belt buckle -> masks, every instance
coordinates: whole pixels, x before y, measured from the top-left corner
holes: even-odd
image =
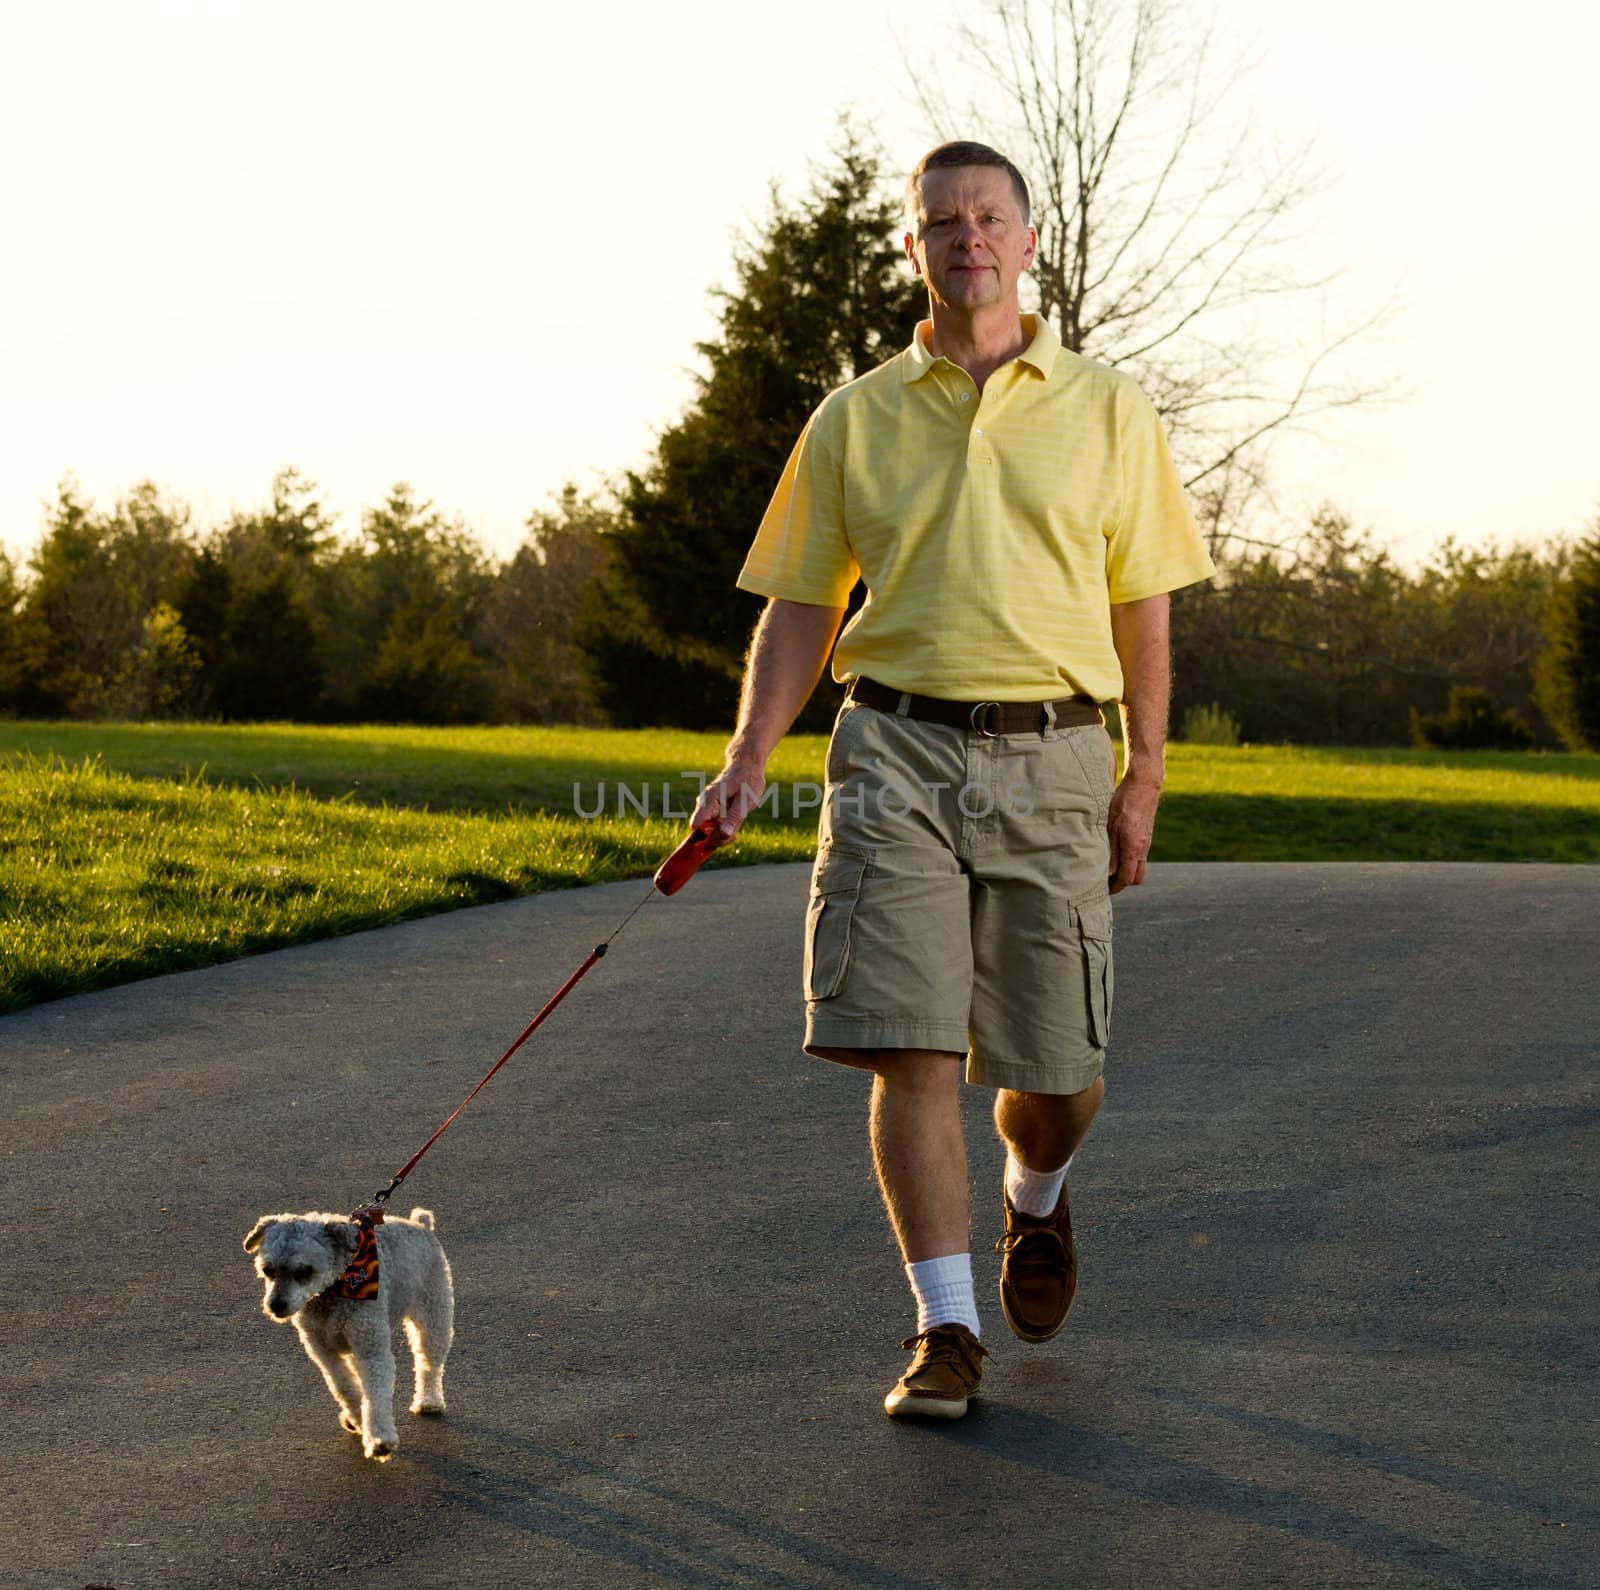
[[[1000,737],[1000,730],[987,728],[987,716],[989,709],[999,709],[1000,703],[992,701],[976,703],[969,712],[969,723],[972,729],[985,737],[994,738]],[[982,714],[984,721],[979,721]]]

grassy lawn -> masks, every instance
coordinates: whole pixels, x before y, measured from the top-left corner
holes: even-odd
[[[0,1012],[75,992],[517,894],[648,874],[681,836],[696,787],[686,773],[716,771],[724,736],[663,731],[0,723]],[[1156,844],[1156,860],[1490,860],[1588,862],[1600,860],[1600,757],[1173,746]],[[821,784],[824,739],[803,736],[784,741],[768,773],[781,790],[781,817],[760,814],[715,865],[810,857],[817,813],[805,807],[806,784]]]
[[[1600,862],[1600,757],[1538,753],[1464,753],[1283,747],[1216,748],[1178,745],[1169,750],[1168,780],[1157,825],[1155,859],[1275,861],[1299,860]]]

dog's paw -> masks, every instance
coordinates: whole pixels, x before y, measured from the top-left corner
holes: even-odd
[[[411,1414],[418,1416],[429,1416],[433,1417],[442,1416],[446,1411],[445,1401],[441,1398],[436,1400],[428,1400],[418,1399],[411,1404],[409,1410]]]
[[[381,1439],[377,1439],[364,1444],[364,1454],[367,1458],[380,1462],[387,1462],[391,1460],[398,1443],[392,1443]]]
[[[347,1412],[341,1411],[338,1422],[345,1431],[354,1435],[360,1435],[361,1431],[359,1420]]]

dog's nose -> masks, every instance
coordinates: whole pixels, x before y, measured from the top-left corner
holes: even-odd
[[[274,1297],[268,1300],[267,1307],[274,1316],[281,1318],[288,1316],[289,1310],[284,1300]]]

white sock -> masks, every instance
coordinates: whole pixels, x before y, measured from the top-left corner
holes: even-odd
[[[937,1325],[954,1323],[964,1325],[976,1335],[980,1333],[973,1286],[970,1253],[962,1253],[906,1264],[905,1269],[917,1301],[918,1312],[917,1333]]]
[[[1037,1172],[1028,1168],[1008,1149],[1005,1179],[1006,1192],[1017,1212],[1036,1218],[1044,1218],[1054,1212],[1073,1155],[1059,1169],[1049,1172]]]

